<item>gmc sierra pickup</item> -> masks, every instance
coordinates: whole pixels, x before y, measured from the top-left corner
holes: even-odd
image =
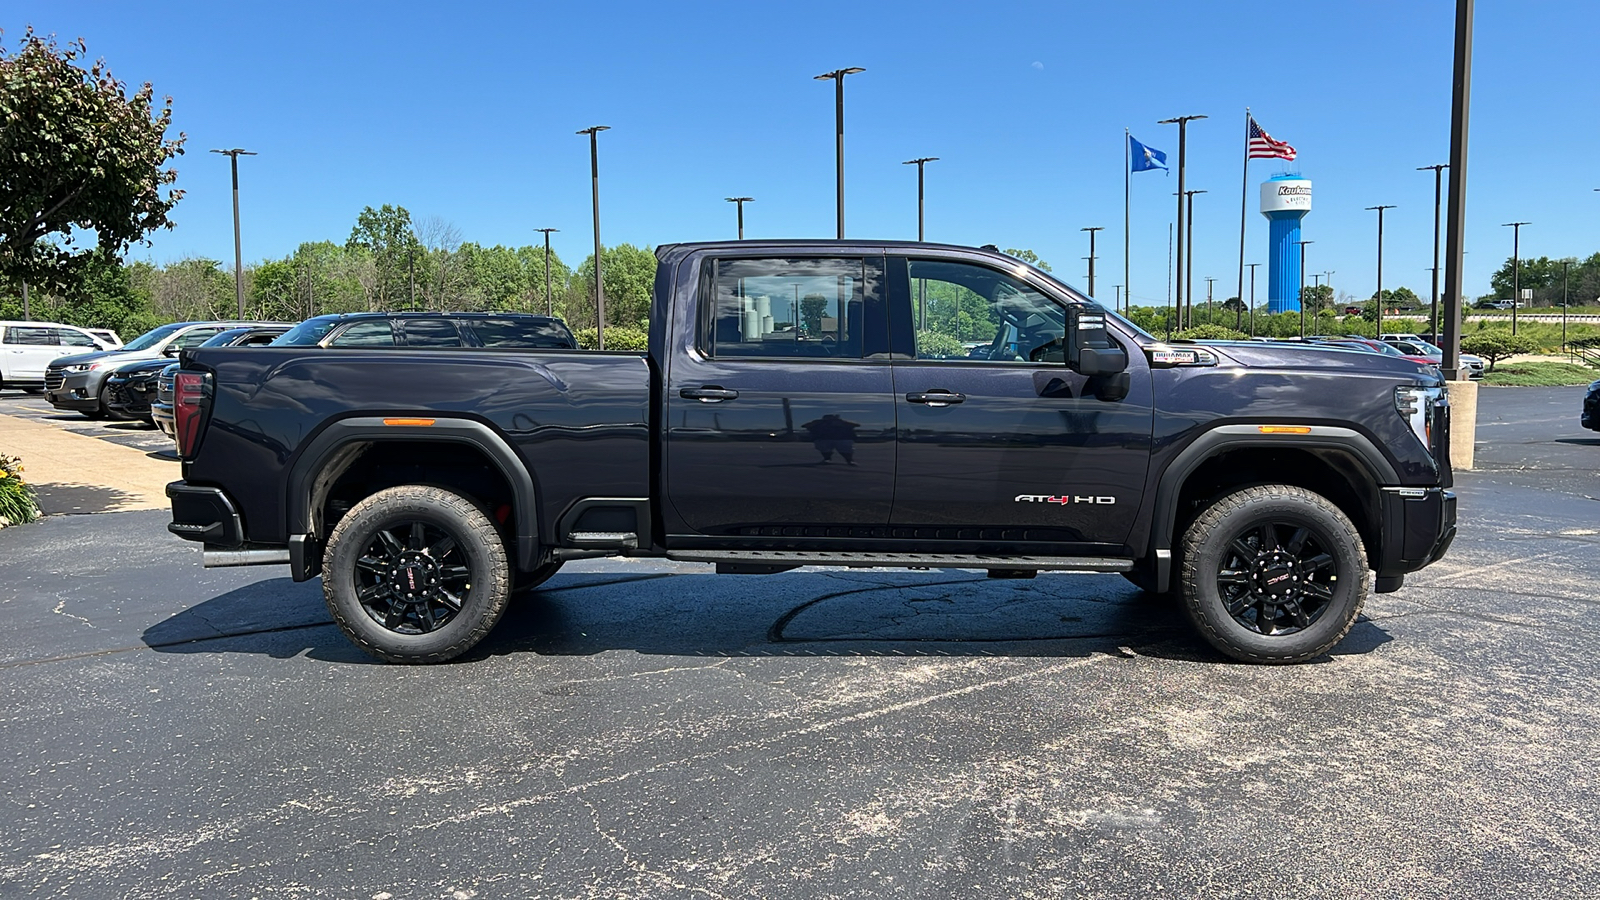
[[[335,621],[367,653],[394,662],[446,661],[469,649],[496,625],[513,590],[535,587],[570,559],[617,554],[709,563],[725,574],[769,574],[807,565],[982,568],[994,577],[1031,577],[1041,569],[1122,574],[1150,593],[1177,594],[1202,637],[1231,658],[1264,663],[1300,662],[1327,652],[1351,629],[1369,589],[1386,593],[1445,552],[1455,533],[1446,389],[1435,369],[1393,356],[1287,345],[1164,343],[1042,272],[1001,254],[956,246],[860,241],[751,241],[661,246],[646,353],[468,348],[441,350],[287,347],[185,350],[175,381],[175,418],[184,479],[169,486],[175,535],[203,543],[206,565],[288,564],[296,581],[319,576]]]

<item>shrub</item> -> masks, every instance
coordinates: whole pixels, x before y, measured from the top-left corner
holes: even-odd
[[[605,328],[606,349],[620,351],[646,351],[648,347],[648,331],[623,326],[613,325]],[[595,350],[598,342],[596,329],[591,327],[574,329],[573,334],[581,349]]]
[[[1487,371],[1492,372],[1497,361],[1517,354],[1530,353],[1537,349],[1537,343],[1531,338],[1525,335],[1512,335],[1508,330],[1494,329],[1485,329],[1463,337],[1460,344],[1461,351],[1483,357],[1487,363]]]
[[[1245,333],[1225,326],[1213,324],[1203,324],[1174,334],[1174,339],[1191,340],[1244,340],[1248,337]]]
[[[925,330],[917,333],[917,353],[919,358],[959,358],[967,356],[963,343],[951,335]]]
[[[0,454],[0,519],[6,524],[17,524],[31,522],[38,518],[39,510],[31,488],[22,478],[23,467],[19,458]]]

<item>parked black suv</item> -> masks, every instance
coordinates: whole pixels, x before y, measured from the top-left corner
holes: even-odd
[[[398,313],[353,313],[318,316],[306,320],[275,341],[272,346],[327,347],[345,349],[371,348],[392,349],[397,347],[439,349],[463,348],[502,349],[578,349],[577,343],[567,326],[558,318],[518,313],[402,312]]]

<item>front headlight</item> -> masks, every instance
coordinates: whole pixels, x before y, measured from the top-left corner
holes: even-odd
[[[1432,453],[1432,432],[1435,424],[1438,408],[1448,404],[1446,389],[1442,387],[1396,387],[1395,392],[1395,406],[1398,413],[1406,420],[1412,431],[1424,448]]]
[[[65,371],[74,373],[98,370],[107,367],[112,364],[105,362],[92,362],[88,363],[73,364],[66,367]]]

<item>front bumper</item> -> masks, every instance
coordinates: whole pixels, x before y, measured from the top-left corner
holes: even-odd
[[[175,415],[171,404],[159,401],[151,405],[150,416],[156,427],[169,437],[175,437]]]
[[[1600,431],[1600,393],[1591,393],[1586,396],[1582,409],[1580,420],[1581,426],[1587,429]]]
[[[1453,541],[1457,531],[1457,499],[1454,492],[1440,488],[1385,487],[1381,490],[1382,520],[1379,553],[1376,568],[1380,593],[1398,588],[1404,575],[1419,570],[1443,557]]]
[[[46,376],[46,398],[55,408],[83,412],[99,411],[100,406],[99,391],[108,373],[90,371],[63,373],[58,386],[54,377]]]

